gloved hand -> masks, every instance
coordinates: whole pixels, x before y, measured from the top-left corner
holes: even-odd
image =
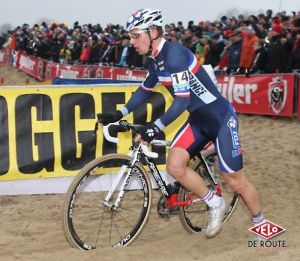
[[[98,121],[104,125],[108,125],[109,123],[113,123],[118,121],[123,118],[123,115],[121,111],[119,110],[118,110],[114,112],[98,113],[97,115]]]
[[[153,123],[143,126],[140,130],[139,128],[138,132],[141,136],[141,138],[145,141],[149,143],[150,142],[158,135],[161,130]]]

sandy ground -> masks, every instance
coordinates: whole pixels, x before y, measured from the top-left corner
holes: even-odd
[[[0,86],[3,85],[22,85],[35,84],[39,82],[34,78],[21,71],[17,69],[7,65],[8,66],[0,66]]]
[[[129,247],[115,249],[108,247],[86,252],[71,248],[66,241],[62,229],[62,208],[64,195],[7,196],[0,197],[0,260],[6,261],[15,260],[74,260],[173,260],[241,260],[287,260],[291,261],[300,260],[300,230],[299,226],[300,214],[299,210],[300,206],[298,198],[300,179],[299,175],[300,163],[300,124],[294,120],[265,117],[240,115],[240,127],[245,159],[245,170],[249,178],[258,189],[266,216],[271,221],[287,229],[288,230],[275,239],[285,241],[286,246],[285,250],[248,248],[248,241],[253,239],[253,234],[247,230],[251,225],[249,213],[241,201],[231,219],[224,225],[222,233],[214,239],[209,240],[200,234],[188,234],[181,226],[177,217],[172,217],[170,221],[166,221],[158,217],[156,210],[156,201],[153,202],[152,214],[146,227],[138,239]]]
[[[269,220],[287,229],[288,230],[275,239],[286,242],[285,250],[248,248],[248,241],[253,239],[253,234],[247,230],[251,225],[250,217],[247,210],[241,201],[232,217],[224,226],[221,234],[212,240],[205,239],[202,234],[188,234],[182,227],[177,217],[173,217],[168,221],[159,218],[156,212],[156,203],[154,199],[151,216],[147,225],[138,239],[129,247],[115,249],[108,247],[86,252],[71,248],[65,239],[62,227],[62,208],[65,195],[0,196],[0,261],[18,260],[45,261],[49,260],[53,261],[116,260],[136,261],[141,260],[208,260],[221,261],[278,260],[287,260],[291,261],[300,260],[300,230],[299,226],[300,216],[300,201],[296,198],[299,194],[300,176],[300,124],[295,120],[290,119],[240,115],[240,132],[244,152],[245,170],[249,178],[255,185],[260,195],[265,214]],[[5,84],[22,84],[26,81],[34,83],[34,79],[20,72],[15,78],[15,69],[3,65],[0,69],[0,78],[5,76]]]

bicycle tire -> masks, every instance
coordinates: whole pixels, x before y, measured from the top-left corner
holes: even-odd
[[[206,203],[202,200],[199,201],[180,208],[179,212],[179,216],[182,226],[190,233],[196,233],[205,231],[208,223],[208,207]],[[209,165],[211,169],[215,175],[214,176],[217,181],[221,186],[222,191],[222,195],[225,200],[226,204],[226,209],[222,223],[227,221],[231,216],[235,209],[238,203],[239,199],[239,195],[230,188],[229,185],[222,181],[218,167],[219,165],[217,161],[218,159],[217,154],[213,148],[204,152],[203,156],[208,159]],[[206,183],[211,189],[215,190],[215,186],[208,174],[203,162],[199,158],[195,158],[197,159],[189,166],[194,170],[203,178]],[[190,198],[193,194],[183,187],[180,187],[179,194],[179,201],[185,201],[189,195]]]
[[[108,207],[103,204],[106,196],[113,182],[117,176],[117,170],[123,169],[127,173],[128,166],[130,166],[132,158],[130,156],[119,154],[109,154],[102,157],[95,159],[86,165],[76,176],[70,186],[67,192],[64,204],[63,217],[63,226],[65,237],[72,247],[87,250],[94,249],[97,247],[111,246],[116,247],[129,245],[135,240],[142,230],[147,222],[150,212],[152,197],[152,187],[147,173],[141,164],[135,165],[132,171],[134,172],[127,186],[125,193],[121,199],[119,207],[115,210],[112,206]],[[118,185],[112,196],[112,202],[115,202],[115,198],[118,194],[121,186]],[[120,183],[124,182],[126,175],[118,175],[123,177]]]

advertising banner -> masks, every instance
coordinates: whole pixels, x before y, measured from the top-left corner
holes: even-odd
[[[34,77],[39,80],[43,80],[44,78],[44,61],[41,59],[35,56],[30,56],[25,53],[26,52],[21,51],[19,53],[18,51],[17,66],[21,71],[22,71]]]
[[[143,81],[147,73],[145,70],[130,70],[126,68],[115,67],[98,65],[69,65],[61,64],[45,61],[45,79],[64,78],[72,79],[89,78],[101,78],[114,80],[133,81]]]
[[[241,113],[282,116],[292,116],[293,112],[294,92],[294,74],[283,74],[277,75],[254,75],[250,77],[240,76],[218,77],[218,87],[223,96],[229,100],[234,106],[237,111]]]
[[[9,64],[9,58],[10,50],[7,48],[3,49],[0,49],[0,65],[5,65]]]
[[[71,65],[61,64],[50,62],[45,61],[45,79],[52,79],[60,77],[61,78],[68,78],[72,79],[85,78],[90,78],[91,71],[90,66],[78,65]]]
[[[99,87],[95,86],[91,87],[74,86],[57,88],[51,87],[34,86],[23,88],[2,88],[0,98],[0,181],[72,176],[76,174],[84,165],[95,158],[105,154],[118,152],[127,154],[133,138],[128,133],[119,133],[120,144],[115,144],[104,140],[100,129],[95,136],[94,131],[96,114],[100,112],[111,111],[121,108],[130,98],[137,86],[127,86],[123,89],[119,86]],[[155,92],[149,102],[143,104],[134,112],[125,118],[130,122],[143,124],[161,116],[171,104],[172,98],[164,87],[157,86],[160,92]],[[169,126],[157,138],[170,140],[178,129],[184,122],[186,118],[186,113]],[[160,153],[160,157],[156,161],[162,168],[166,160],[166,148],[157,147],[152,150]]]
[[[297,118],[300,122],[300,73],[297,74],[298,89],[298,93],[297,94],[298,96],[297,99],[298,97],[297,108],[298,106],[297,111]]]

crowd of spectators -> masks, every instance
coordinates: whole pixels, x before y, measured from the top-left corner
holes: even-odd
[[[166,24],[164,30],[166,40],[179,42],[194,52],[200,64],[211,64],[215,71],[223,72],[229,74],[244,74],[248,76],[253,73],[279,73],[290,72],[295,69],[300,69],[300,11],[288,14],[284,11],[274,14],[271,9],[257,15],[231,17],[223,16],[218,21],[201,21],[195,25],[193,21],[189,21],[186,28],[181,22]],[[23,50],[30,54],[58,63],[71,64],[107,64],[117,66],[133,68],[142,68],[145,59],[136,53],[135,49],[130,44],[130,38],[122,26],[109,24],[104,28],[99,25],[86,24],[80,25],[78,21],[71,26],[56,23],[48,24],[44,23],[32,25],[24,24],[0,36],[0,48],[8,47],[14,50]]]

